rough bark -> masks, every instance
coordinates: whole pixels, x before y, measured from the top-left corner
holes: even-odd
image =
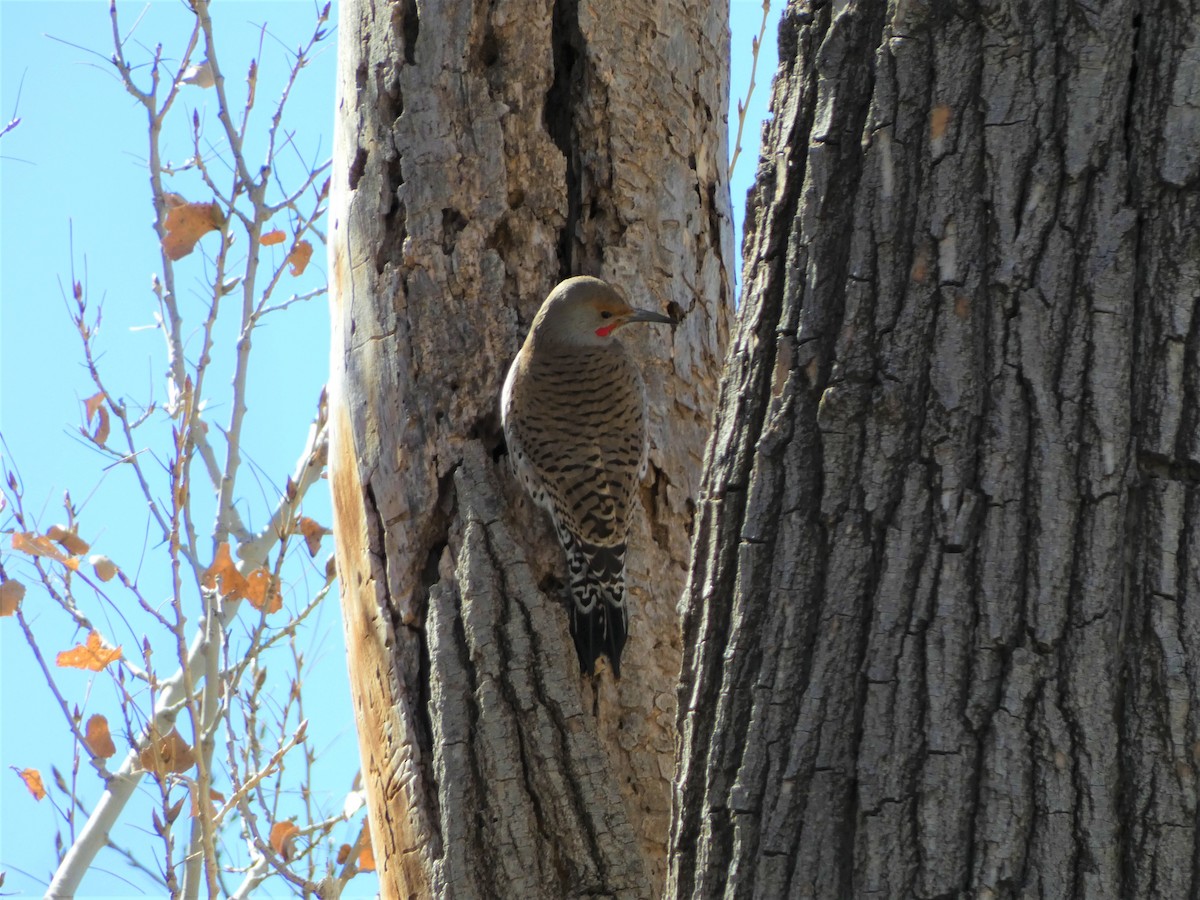
[[[1200,4],[1126,1],[1093,6],[1070,3],[790,3],[779,31],[781,63],[756,191],[749,204],[743,303],[723,383],[697,514],[695,555],[685,603],[680,749],[669,895],[680,897],[1188,897],[1200,892],[1196,813],[1200,682],[1200,316]]]
[[[387,6],[352,0],[340,4],[339,92],[330,211],[332,351],[330,471],[344,618],[374,843],[385,896],[650,896],[665,878],[679,645],[677,603],[686,575],[691,517],[732,299],[726,150],[727,4],[525,0],[396,2]],[[629,549],[633,620],[620,683],[580,680],[561,606],[562,557],[545,517],[525,499],[504,461],[497,401],[505,370],[546,292],[569,274],[599,274],[641,305],[674,310],[679,326],[633,337],[650,395],[651,463]]]

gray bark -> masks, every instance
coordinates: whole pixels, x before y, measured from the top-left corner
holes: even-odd
[[[1200,3],[1172,3],[790,3],[780,28],[781,62],[756,190],[749,204],[744,293],[703,478],[693,569],[685,597],[681,730],[669,895],[680,897],[1188,897],[1200,892],[1196,814],[1200,681],[1200,359],[1200,39]]]
[[[686,575],[691,517],[732,299],[726,149],[727,3],[521,0],[371,3],[349,0],[340,5],[340,74],[330,212],[332,349],[330,474],[344,619],[374,844],[385,896],[642,897],[659,893],[665,876],[679,644],[677,603]],[[551,528],[516,485],[502,457],[497,400],[505,372],[545,294],[564,276],[582,273],[605,277],[639,305],[674,310],[681,325],[629,340],[643,365],[650,406],[651,461],[630,546],[631,634],[620,683],[580,680],[560,604],[564,565]]]

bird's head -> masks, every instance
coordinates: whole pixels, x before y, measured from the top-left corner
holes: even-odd
[[[627,302],[607,283],[597,278],[586,276],[568,278],[556,286],[542,304],[531,329],[531,335],[537,342],[582,346],[599,346],[611,341],[616,331],[625,325],[634,322],[654,322],[673,324],[672,319],[660,313],[633,307]]]

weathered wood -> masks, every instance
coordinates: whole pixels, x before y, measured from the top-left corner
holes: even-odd
[[[1200,294],[1199,5],[1119,2],[1096,7],[1015,2],[974,5],[792,2],[780,27],[781,66],[748,226],[744,300],[722,389],[697,517],[697,548],[685,603],[681,736],[670,897],[1186,897],[1197,893],[1196,778],[1200,689],[1198,495],[1200,349],[1192,314]]]
[[[339,93],[330,207],[332,350],[330,467],[344,618],[376,853],[385,896],[475,896],[482,876],[495,896],[564,896],[583,891],[628,896],[657,894],[665,878],[679,644],[677,602],[686,576],[691,518],[732,298],[730,217],[726,179],[727,4],[522,0],[370,3],[341,3]],[[639,305],[675,310],[679,326],[632,337],[648,386],[652,459],[629,549],[632,621],[619,687],[602,677],[596,697],[574,669],[555,581],[564,565],[550,528],[513,482],[501,457],[498,398],[503,375],[542,299],[558,279],[574,273],[598,274],[622,288]],[[488,510],[493,480],[500,493],[498,520]]]
[[[540,591],[510,526],[495,468],[477,445],[468,445],[455,478],[458,509],[439,583],[432,586],[427,620],[432,667],[430,713],[434,734],[434,764],[444,831],[442,858],[438,860],[434,881],[439,896],[486,897],[501,883],[507,896],[557,900],[561,897],[607,895],[632,898],[649,896],[646,867],[591,717],[581,704],[577,668],[561,607]]]

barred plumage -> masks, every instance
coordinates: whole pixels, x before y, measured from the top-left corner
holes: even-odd
[[[624,573],[627,534],[636,487],[645,470],[647,450],[644,387],[638,367],[613,333],[627,322],[672,322],[667,316],[631,307],[609,285],[596,278],[578,277],[561,282],[547,297],[508,373],[502,398],[502,416],[510,457],[523,484],[536,503],[549,511],[567,557],[570,593],[570,625],[582,671],[591,675],[598,655],[607,655],[616,677],[620,676],[620,659],[628,628]]]

